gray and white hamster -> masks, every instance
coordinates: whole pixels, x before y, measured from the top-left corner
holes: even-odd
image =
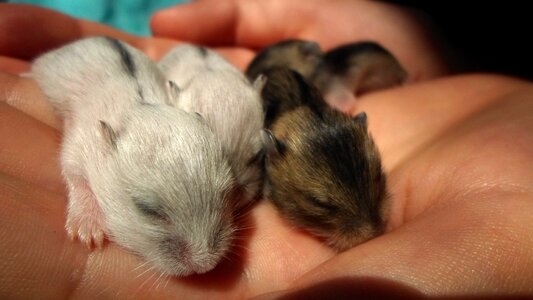
[[[227,252],[235,230],[232,217],[232,208],[229,197],[233,190],[234,179],[218,138],[200,117],[177,108],[170,97],[167,81],[156,65],[141,52],[122,42],[106,37],[93,37],[72,43],[38,57],[32,64],[32,75],[64,122],[64,133],[61,154],[62,172],[67,185],[69,198],[66,228],[70,236],[88,245],[101,246],[105,235],[115,242],[140,255],[157,269],[165,274],[183,276],[195,273],[204,273],[214,268]]]
[[[168,52],[159,63],[160,68],[168,79],[176,83],[180,94],[178,98],[177,107],[190,112],[197,112],[202,116],[217,135],[221,142],[235,176],[237,185],[240,189],[238,204],[238,208],[247,206],[258,197],[262,186],[261,157],[262,146],[261,131],[263,126],[264,118],[260,97],[260,91],[264,82],[261,76],[252,85],[246,78],[242,72],[217,53],[204,47],[188,44],[183,44]]]
[[[276,112],[266,114],[272,116],[268,129],[264,131],[266,150],[265,166],[267,177],[265,189],[267,195],[285,218],[295,225],[320,237],[337,250],[345,250],[383,233],[388,212],[386,177],[382,170],[379,152],[367,130],[367,118],[365,113],[361,113],[354,117],[350,117],[329,107],[322,98],[320,92],[306,81],[300,74],[286,68],[268,69],[265,73],[267,80],[262,94],[268,109],[276,108]]]

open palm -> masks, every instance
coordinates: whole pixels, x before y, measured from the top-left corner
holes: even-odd
[[[4,257],[0,280],[0,296],[27,298],[136,298],[249,297],[292,288],[287,297],[329,295],[415,295],[420,294],[455,295],[531,293],[533,273],[533,235],[528,224],[532,211],[533,101],[530,96],[533,89],[530,83],[498,76],[472,75],[446,77],[446,63],[428,36],[419,30],[417,19],[409,12],[384,4],[360,1],[291,1],[220,1],[202,0],[155,15],[152,24],[157,38],[141,39],[100,25],[73,19],[45,10],[24,6],[0,5],[0,37],[10,33],[10,40],[0,39],[0,67],[7,72],[26,71],[29,60],[39,53],[84,36],[106,34],[125,40],[157,59],[180,39],[213,46],[242,69],[252,57],[256,49],[278,40],[292,37],[316,40],[326,49],[344,42],[365,39],[377,40],[391,50],[414,76],[408,86],[363,96],[354,111],[366,111],[369,117],[369,128],[381,152],[389,178],[391,212],[388,233],[338,255],[313,237],[292,227],[283,221],[268,201],[260,201],[243,219],[241,237],[230,256],[211,273],[183,278],[161,278],[146,267],[140,259],[112,243],[107,243],[104,249],[91,252],[79,243],[68,240],[64,229],[66,196],[58,164],[61,127],[35,83],[28,79],[4,73],[0,77],[0,120],[0,238],[0,257]],[[31,28],[24,37],[15,31]]]

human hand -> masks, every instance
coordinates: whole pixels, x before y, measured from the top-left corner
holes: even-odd
[[[0,166],[2,171],[0,232],[3,242],[0,255],[8,259],[0,277],[1,293],[26,298],[91,297],[152,298],[225,296],[229,298],[253,296],[284,289],[297,289],[291,296],[348,293],[416,296],[420,293],[435,295],[463,295],[524,293],[531,292],[532,234],[527,225],[532,208],[530,183],[532,177],[530,165],[532,149],[531,84],[507,78],[480,75],[441,79],[369,95],[361,98],[361,109],[368,112],[370,129],[381,151],[388,173],[393,206],[389,230],[387,234],[338,255],[310,236],[286,225],[268,202],[264,201],[252,209],[240,249],[211,273],[182,279],[173,278],[158,284],[155,273],[136,268],[142,261],[111,243],[99,251],[88,252],[81,244],[67,240],[63,227],[66,198],[57,162],[60,133],[37,120],[54,120],[40,91],[31,80],[4,74],[1,81],[0,98],[13,105],[0,105]]]

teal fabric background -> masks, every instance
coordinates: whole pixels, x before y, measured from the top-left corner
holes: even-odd
[[[100,22],[133,34],[146,36],[150,35],[149,22],[150,17],[155,11],[181,3],[190,2],[187,0],[9,0],[6,2],[15,3],[23,3],[32,4],[53,9],[80,18]]]

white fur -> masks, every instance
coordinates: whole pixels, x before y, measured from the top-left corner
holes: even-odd
[[[100,244],[104,233],[117,243],[141,255],[158,269],[168,274],[181,275],[206,272],[218,263],[228,248],[233,232],[232,211],[226,197],[234,180],[218,139],[203,120],[196,115],[171,106],[169,96],[165,89],[165,79],[153,62],[136,49],[124,44],[135,66],[134,76],[126,72],[121,56],[105,37],[81,40],[39,57],[32,66],[33,76],[58,112],[66,120],[61,157],[62,170],[69,190],[69,204],[66,228],[70,234],[89,244]],[[134,203],[133,198],[146,204],[160,208],[167,217],[163,219],[155,218],[141,212]],[[106,131],[100,121],[106,122],[113,131]],[[116,137],[116,144],[110,143]]]
[[[210,50],[204,48],[204,53],[196,46],[185,44],[172,49],[160,62],[159,66],[168,79],[174,81],[180,90],[178,106],[184,110],[201,114],[219,137],[224,148],[229,157],[229,161],[238,183],[242,190],[240,201],[237,206],[245,206],[258,195],[262,182],[259,161],[251,161],[262,149],[261,131],[264,121],[264,116],[259,93],[265,81],[262,77],[252,86],[242,73],[221,56]]]
[[[175,82],[180,88],[187,86],[194,77],[202,72],[213,71],[220,71],[225,70],[234,72],[240,75],[240,71],[235,68],[234,66],[221,56],[206,48],[201,48],[197,46],[189,44],[181,44],[181,45],[173,48],[161,59],[158,65],[167,78]],[[203,56],[199,49],[203,49],[207,55]]]

